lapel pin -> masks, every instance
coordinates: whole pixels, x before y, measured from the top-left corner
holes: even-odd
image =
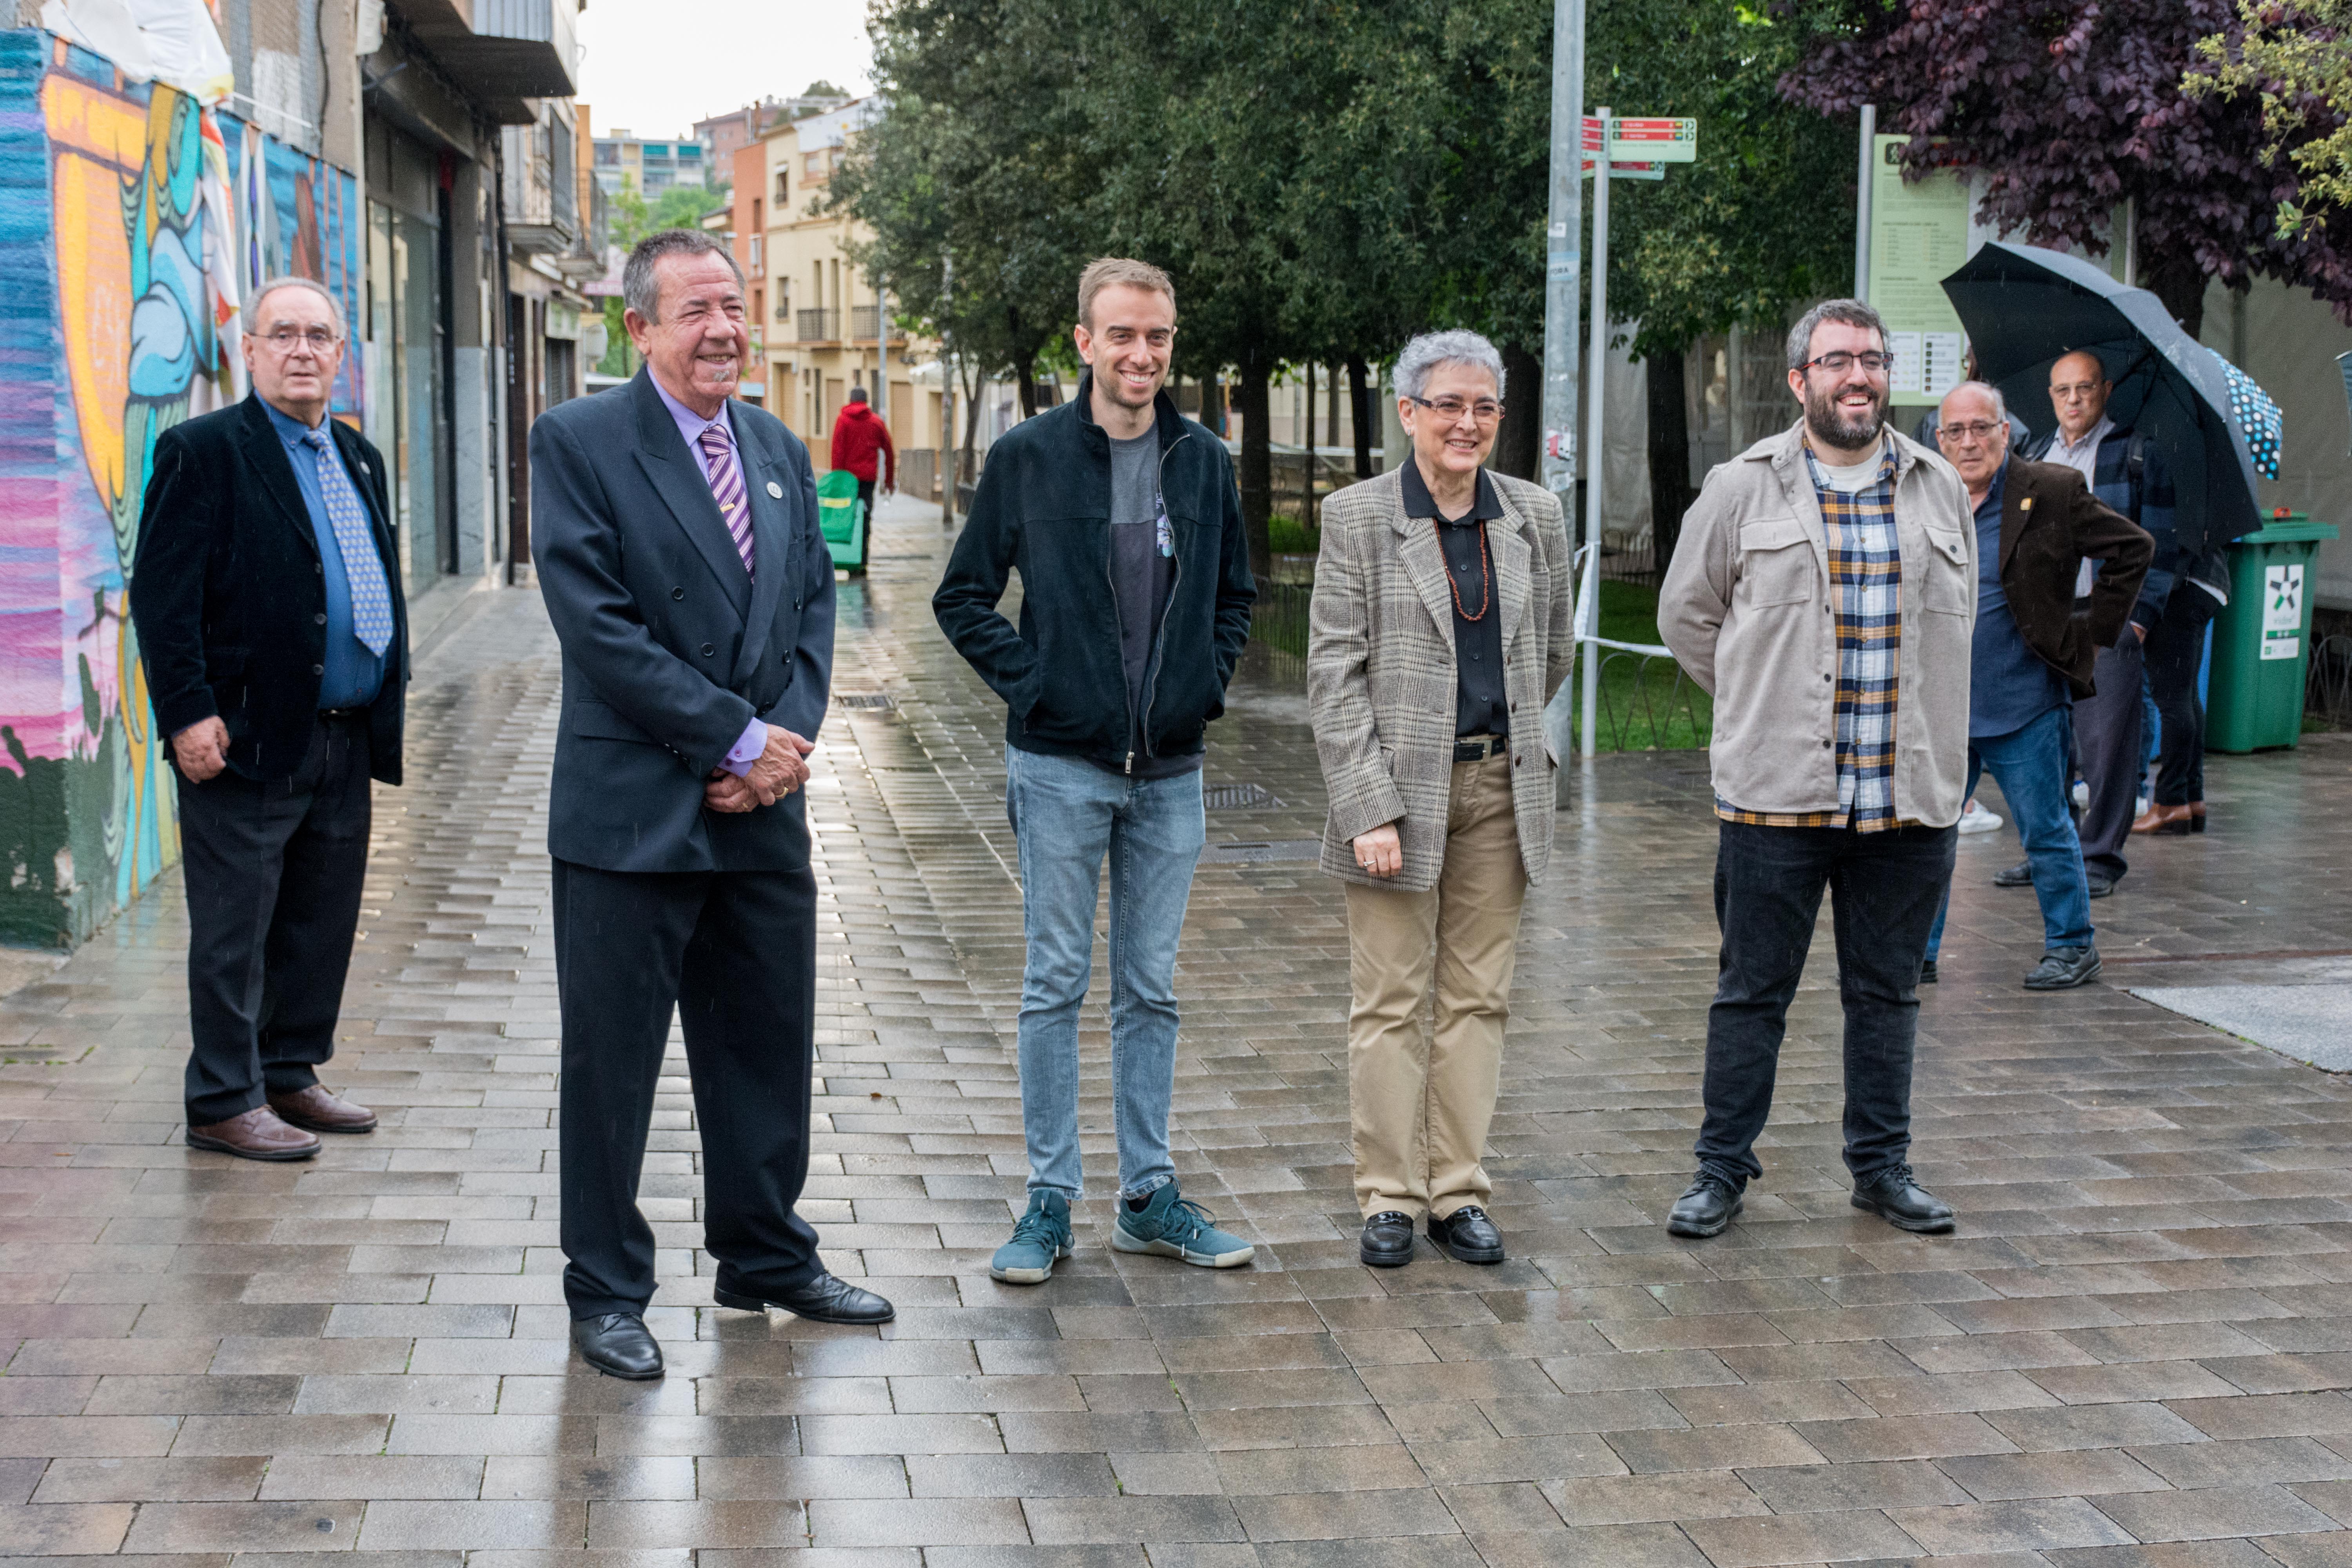
[[[782,499],[783,494],[782,489],[780,483],[773,481],[769,481],[766,486],[766,489],[772,499]]]

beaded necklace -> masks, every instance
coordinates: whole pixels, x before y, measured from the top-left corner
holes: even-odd
[[[1475,521],[1481,558],[1482,607],[1476,614],[1470,614],[1463,605],[1458,581],[1450,570],[1447,574],[1457,613],[1467,622],[1475,623],[1483,620],[1492,607],[1493,595],[1493,582],[1484,520],[1471,520]],[[1442,525],[1433,521],[1433,529]],[[1441,553],[1444,547],[1441,536]]]

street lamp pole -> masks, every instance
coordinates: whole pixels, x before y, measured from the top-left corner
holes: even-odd
[[[1549,196],[1546,238],[1545,321],[1541,402],[1541,483],[1560,499],[1563,511],[1572,516],[1571,499],[1576,478],[1581,221],[1582,97],[1584,68],[1585,0],[1555,0]],[[1574,679],[1569,679],[1545,712],[1545,725],[1557,754],[1567,753]]]

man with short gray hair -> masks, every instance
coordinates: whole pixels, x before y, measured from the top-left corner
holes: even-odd
[[[131,578],[131,608],[160,729],[172,740],[188,914],[192,1049],[184,1095],[188,1145],[257,1161],[306,1160],[321,1148],[318,1133],[367,1133],[378,1119],[320,1084],[317,1069],[330,1059],[359,911],[371,823],[371,780],[399,784],[407,632],[382,455],[355,429],[328,416],[346,346],[343,311],[332,293],[313,279],[288,277],[265,280],[244,304],[241,349],[253,391],[240,405],[180,423],[157,438]]]
[[[1709,1013],[1697,1175],[1668,1216],[1673,1235],[1718,1235],[1742,1209],[1744,1185],[1762,1173],[1752,1149],[1769,1112],[1780,1046],[1824,889],[1832,889],[1844,1031],[1844,1159],[1853,1183],[1851,1203],[1913,1232],[1952,1229],[1953,1211],[1916,1183],[1909,1165],[1911,1079],[1922,951],[1951,868],[1966,768],[1969,641],[1976,598],[1965,491],[1945,460],[1885,426],[1892,362],[1881,318],[1864,302],[1842,299],[1813,307],[1789,334],[1787,383],[1802,407],[1800,421],[1713,469],[1686,519],[1660,597],[1660,631],[1685,670],[1715,698],[1711,763],[1720,839],[1714,889],[1722,942],[1717,985]]]

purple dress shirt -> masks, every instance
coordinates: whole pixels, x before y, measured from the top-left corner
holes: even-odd
[[[657,394],[674,420],[691,457],[700,452],[703,431],[714,426],[721,429],[730,451],[730,461],[740,465],[730,412],[724,402],[716,418],[706,419],[671,395],[658,379],[649,374]],[[766,747],[768,725],[755,715],[719,765],[739,777],[746,775]],[[697,469],[709,480],[697,456]]]

